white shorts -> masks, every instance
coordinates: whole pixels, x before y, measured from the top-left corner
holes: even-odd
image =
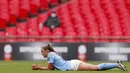
[[[81,62],[82,64],[82,61],[78,60],[72,60],[70,61],[71,65],[71,70],[77,70]]]

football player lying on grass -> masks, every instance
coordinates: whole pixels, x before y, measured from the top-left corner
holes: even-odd
[[[111,69],[116,68],[120,69],[124,71],[127,71],[126,67],[119,61],[116,63],[104,63],[96,65],[91,64],[83,62],[79,60],[74,60],[66,61],[54,51],[54,50],[48,43],[48,45],[41,48],[41,52],[43,56],[43,57],[47,58],[48,62],[48,66],[47,67],[43,67],[37,64],[33,64],[32,66],[32,70],[56,70],[54,69],[65,71],[71,71],[75,70],[84,71],[98,71],[107,70]]]

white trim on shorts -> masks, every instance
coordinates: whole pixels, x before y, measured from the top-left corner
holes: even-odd
[[[74,59],[76,60],[71,60],[70,62],[71,66],[71,70],[77,70],[79,66],[82,62],[83,61],[78,60]]]

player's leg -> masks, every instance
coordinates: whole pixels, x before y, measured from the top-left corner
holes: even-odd
[[[98,65],[99,70],[106,70],[116,68],[118,68],[124,71],[127,71],[126,67],[121,63],[121,61],[116,62],[118,63],[103,63]]]
[[[102,63],[98,65],[99,70],[107,70],[115,68],[119,68],[119,67],[118,63]]]
[[[81,62],[80,65],[79,65],[77,70],[79,70],[84,71],[82,70],[87,71],[85,70],[91,71],[95,71],[99,70],[98,65],[95,65],[87,63]]]
[[[126,71],[127,70],[125,66],[119,61],[118,63],[104,63],[97,65],[90,64],[82,62],[83,63],[80,63],[79,67],[78,65],[78,70],[89,70],[93,71],[100,70],[107,70],[115,68],[123,69],[121,70]]]
[[[119,67],[118,63],[102,63],[98,65],[95,65],[82,62],[79,66],[78,69],[79,70],[87,70],[91,71],[102,70],[107,70],[115,68],[119,68]]]

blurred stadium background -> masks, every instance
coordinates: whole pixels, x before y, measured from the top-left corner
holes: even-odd
[[[31,71],[31,64],[34,63],[39,63],[45,65],[48,63],[45,61],[38,61],[40,60],[44,60],[44,59],[40,54],[40,47],[41,47],[49,43],[53,46],[54,46],[54,48],[63,58],[67,60],[74,59],[79,59],[83,61],[88,61],[95,64],[100,63],[99,61],[114,61],[121,60],[126,61],[124,65],[130,66],[129,60],[130,62],[130,7],[130,0],[0,0],[0,61],[0,73],[13,73],[17,72],[32,73],[36,71]],[[52,13],[55,13],[59,21],[59,25],[55,28],[51,28],[46,25],[47,23],[48,18],[50,17]],[[114,73],[115,71],[120,72],[119,70],[111,70],[107,72],[112,72]],[[52,73],[53,71],[48,71],[46,72]],[[50,24],[52,24],[53,26],[53,24],[50,20]],[[96,62],[91,62],[91,61],[95,61]],[[19,60],[21,61],[16,61]],[[17,69],[16,71],[14,70]],[[41,72],[43,71],[38,71]]]

